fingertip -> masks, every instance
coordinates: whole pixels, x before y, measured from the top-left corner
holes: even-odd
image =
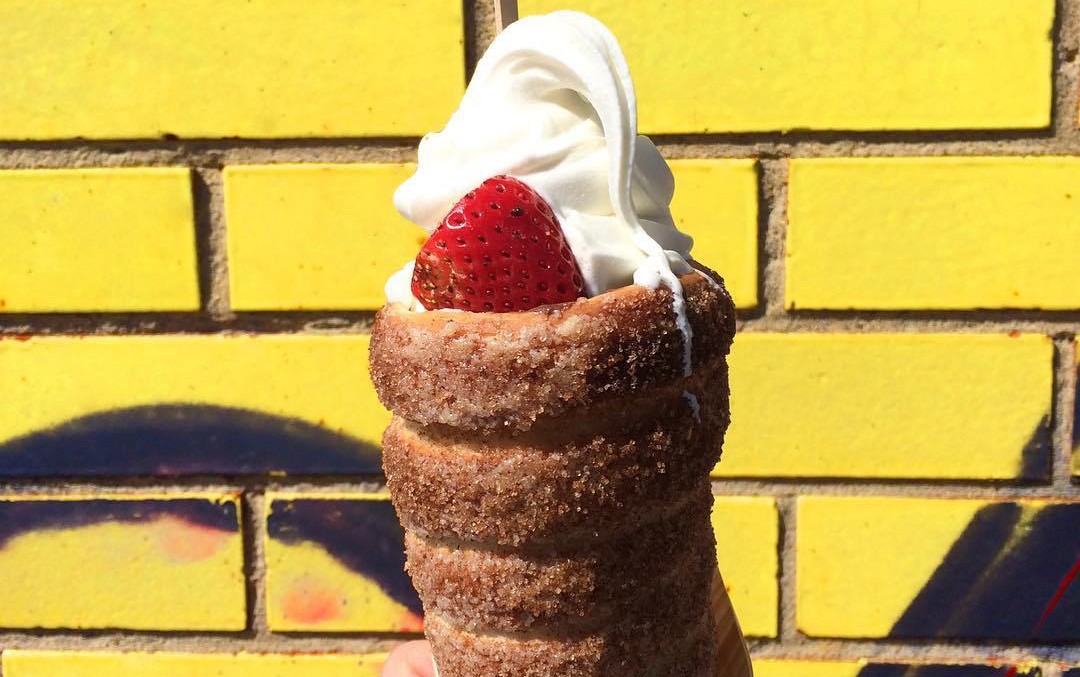
[[[427,641],[413,641],[400,645],[394,649],[383,668],[381,677],[435,677],[434,666],[430,647]]]

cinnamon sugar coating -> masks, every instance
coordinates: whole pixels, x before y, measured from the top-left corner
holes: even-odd
[[[553,633],[600,629],[626,616],[661,623],[695,601],[693,596],[708,588],[716,569],[716,556],[709,517],[712,501],[708,486],[703,486],[672,514],[656,513],[652,522],[598,545],[556,544],[549,549],[530,552],[505,548],[469,548],[456,543],[443,543],[410,532],[405,539],[409,572],[423,599],[428,601],[427,610],[467,630],[508,632],[541,631]]]
[[[683,337],[677,328],[670,291],[632,285],[591,298],[514,313],[475,313],[451,311],[411,312],[398,305],[387,305],[377,314],[371,339],[372,375],[381,402],[398,415],[421,425],[442,424],[465,430],[528,429],[538,418],[557,416],[581,406],[640,392],[656,384],[670,382],[684,373]],[[689,322],[693,329],[693,367],[708,365],[727,354],[734,332],[734,307],[727,292],[705,279],[704,274],[691,273],[682,277]]]
[[[696,274],[682,277],[693,336],[693,373],[684,375],[683,338],[676,325],[670,292],[633,286],[588,299],[522,313],[484,314],[450,312],[412,313],[390,306],[379,313],[371,340],[372,373],[381,400],[395,415],[383,439],[384,467],[393,502],[406,529],[407,567],[424,603],[427,632],[443,677],[711,677],[749,674],[726,670],[739,659],[743,645],[723,587],[716,587],[716,555],[710,520],[712,499],[708,473],[718,460],[730,413],[726,358],[734,333],[734,307],[723,288]]]
[[[716,662],[718,653],[715,624],[711,613],[699,604],[684,610],[680,617],[661,624],[629,618],[593,634],[552,638],[543,636],[486,634],[474,633],[455,627],[436,615],[429,618],[427,631],[434,644],[448,649],[437,660],[442,677],[617,677],[716,677],[723,674]]]
[[[389,487],[404,527],[430,534],[443,534],[466,541],[525,547],[543,547],[576,534],[583,539],[615,529],[632,514],[648,515],[666,509],[711,470],[718,460],[728,412],[726,366],[722,361],[714,369],[677,381],[673,387],[657,387],[615,406],[588,408],[558,420],[559,425],[540,425],[519,434],[464,434],[443,428],[420,427],[395,417],[383,438],[383,462]],[[700,421],[683,393],[693,393],[699,405]]]

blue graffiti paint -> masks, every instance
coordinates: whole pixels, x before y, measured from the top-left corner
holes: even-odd
[[[378,584],[390,597],[416,614],[423,613],[420,600],[404,570],[404,532],[389,501],[304,499],[300,500],[275,502],[267,524],[270,537],[281,542],[293,544],[308,541],[319,545],[345,567]]]
[[[229,502],[220,503],[203,499],[183,499],[167,500],[145,499],[119,500],[89,499],[85,500],[46,500],[0,501],[0,549],[12,539],[23,533],[84,527],[107,522],[145,523],[167,516],[179,518],[194,524],[228,532],[239,532],[236,504]]]
[[[376,446],[303,421],[242,409],[196,404],[172,404],[147,406],[98,413],[0,444],[0,477],[71,477],[279,474],[377,474],[381,472],[381,452]]]

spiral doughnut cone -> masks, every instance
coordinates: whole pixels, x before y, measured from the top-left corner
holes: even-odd
[[[693,373],[685,376],[683,334],[677,329],[670,291],[631,286],[589,299],[522,313],[490,314],[442,312],[412,313],[391,305],[378,313],[372,335],[372,372],[381,400],[395,414],[383,440],[385,470],[394,505],[406,530],[408,570],[424,604],[426,628],[442,677],[740,677],[751,674],[742,637],[718,573],[710,519],[712,499],[708,476],[719,455],[730,412],[726,358],[734,333],[734,309],[721,283],[695,273],[682,277],[692,333]]]

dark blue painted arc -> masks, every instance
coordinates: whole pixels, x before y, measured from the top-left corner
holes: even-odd
[[[201,404],[164,404],[107,411],[86,416],[0,444],[0,477],[84,477],[285,474],[381,474],[380,448],[360,440],[304,421],[249,410]]]

